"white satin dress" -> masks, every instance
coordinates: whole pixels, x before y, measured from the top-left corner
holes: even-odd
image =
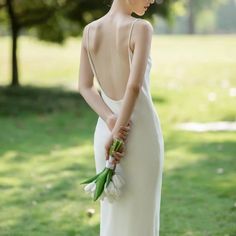
[[[132,126],[127,138],[127,145],[125,155],[116,167],[116,171],[120,172],[123,176],[125,180],[125,184],[122,189],[122,194],[118,201],[110,202],[105,198],[100,201],[100,236],[159,236],[160,220],[160,211],[161,195],[162,177],[164,158],[164,144],[162,132],[158,115],[154,107],[150,91],[150,71],[152,63],[150,55],[149,56],[142,87],[138,96],[133,112],[131,116]],[[105,166],[105,143],[110,133],[110,131],[105,122],[99,116],[97,122],[95,129],[94,136],[94,148],[96,173],[101,172]],[[114,100],[106,95],[100,86],[102,98],[107,105],[115,114],[119,114],[122,105],[123,99],[119,100]],[[88,52],[90,63],[95,76],[97,78],[92,59],[90,53]],[[130,66],[132,58],[132,51],[128,47]],[[131,24],[129,36],[129,41],[132,30],[135,19]]]

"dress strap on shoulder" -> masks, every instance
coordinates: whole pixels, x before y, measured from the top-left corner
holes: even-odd
[[[129,33],[128,41],[128,45],[130,45],[130,41],[133,28],[134,24],[138,19],[137,17],[134,21],[133,19],[133,23],[132,21]]]
[[[132,32],[134,24],[138,19],[137,17],[134,21],[133,19],[133,23],[132,21],[131,25],[128,38],[128,47],[129,61],[131,67],[131,53],[130,44]]]
[[[89,25],[88,23],[87,28],[86,41],[86,46],[88,50],[89,42]]]

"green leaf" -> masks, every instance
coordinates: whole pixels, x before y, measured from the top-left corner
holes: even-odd
[[[111,180],[113,174],[113,170],[110,170],[107,176],[106,187],[108,186]]]
[[[80,183],[81,184],[83,184],[90,183],[96,179],[97,179],[97,177],[105,172],[107,168],[104,168],[103,171],[92,177]]]
[[[103,175],[100,175],[97,179],[95,192],[93,201],[94,200],[95,201],[99,198],[102,193],[103,192],[105,183],[107,176],[107,171],[106,173],[106,174]]]
[[[99,175],[101,173],[98,173],[98,174],[80,183],[81,184],[85,184],[93,182]]]

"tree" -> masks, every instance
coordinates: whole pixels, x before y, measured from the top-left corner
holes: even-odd
[[[13,0],[0,0],[0,10],[6,10],[6,15],[5,19],[9,24],[10,32],[12,40],[12,77],[11,86],[19,86],[19,79],[18,70],[17,55],[18,37],[22,29],[29,28],[33,26],[39,25],[50,19],[58,7],[57,1],[51,2],[53,1],[31,0],[32,1],[20,0],[17,1]]]
[[[91,21],[100,17],[109,10],[109,1],[103,1],[103,3],[99,0],[76,0],[30,0],[32,1],[24,0],[0,0],[0,22],[7,22],[10,27],[10,33],[12,40],[12,75],[11,86],[19,86],[18,62],[17,58],[18,38],[23,29],[26,31],[29,29],[33,29],[39,39],[60,43],[62,43],[68,36],[76,36],[80,34],[84,26]],[[168,17],[171,3],[176,0],[155,0],[162,4],[153,4],[146,16],[152,20],[152,16],[155,14],[159,14],[164,17]]]

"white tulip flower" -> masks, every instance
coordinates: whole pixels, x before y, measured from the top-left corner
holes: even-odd
[[[84,187],[84,190],[88,193],[89,193],[96,189],[96,185],[95,182],[92,182],[88,184]]]
[[[106,162],[104,169],[101,172],[82,182],[79,184],[87,184],[84,188],[84,190],[92,196],[94,201],[96,201],[99,197],[103,200],[105,196],[110,197],[108,196],[117,197],[120,195],[120,190],[121,186],[125,183],[122,177],[118,177],[118,175],[112,178],[113,175],[116,174],[115,171],[116,165],[111,162],[115,159],[112,155],[114,151],[118,151],[122,145],[124,145],[123,139],[115,138],[113,141],[109,151],[109,158]],[[118,168],[120,168],[119,166],[118,164]],[[104,186],[107,185],[108,183],[108,186]]]
[[[124,184],[117,175],[118,174],[114,174],[112,177],[112,180],[114,184],[116,187],[116,188],[120,189]]]
[[[109,184],[108,185],[108,186],[105,187],[104,190],[106,194],[106,195],[110,195],[111,193],[112,188],[112,184],[113,184],[111,180]]]

